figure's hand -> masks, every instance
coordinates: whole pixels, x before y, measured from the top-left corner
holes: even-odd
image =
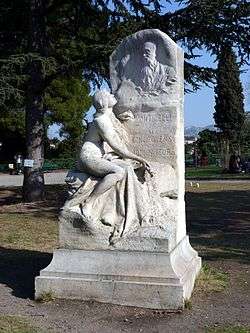
[[[108,153],[104,154],[103,158],[106,160],[111,161],[115,158],[117,157],[113,156],[115,155],[111,153]]]
[[[136,89],[139,94],[142,94],[143,92],[142,88],[138,86],[136,86]]]
[[[143,159],[140,161],[144,168],[149,174],[152,178],[153,177],[153,173],[149,164],[146,160]]]

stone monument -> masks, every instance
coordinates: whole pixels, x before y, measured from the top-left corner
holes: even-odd
[[[69,197],[60,213],[59,234],[60,248],[55,251],[50,265],[40,272],[40,276],[36,278],[36,297],[39,298],[43,293],[52,292],[56,297],[97,301],[117,304],[160,309],[182,309],[186,298],[190,298],[195,279],[201,267],[201,260],[190,245],[186,234],[184,188],[183,80],[183,51],[165,34],[158,30],[149,29],[138,32],[124,39],[110,57],[110,79],[113,93],[98,91],[94,96],[93,101],[96,111],[93,122],[89,124],[80,152],[76,170],[69,171],[66,180],[70,187]]]

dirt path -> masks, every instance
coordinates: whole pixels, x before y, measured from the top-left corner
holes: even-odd
[[[0,248],[0,314],[17,315],[24,317],[35,326],[44,328],[46,332],[89,333],[117,333],[121,332],[134,333],[140,332],[149,333],[188,333],[205,332],[207,327],[220,327],[234,325],[250,326],[250,258],[249,254],[250,232],[250,207],[249,203],[250,191],[250,185],[213,185],[209,184],[197,189],[188,188],[187,199],[187,222],[191,237],[191,242],[202,255],[204,260],[208,265],[228,274],[229,278],[229,284],[223,291],[215,292],[196,291],[191,299],[192,309],[186,309],[181,313],[168,313],[164,311],[157,311],[90,302],[57,300],[50,303],[38,303],[33,300],[34,289],[34,278],[42,268],[47,266],[53,255],[43,249],[39,241],[36,245],[37,250],[32,249],[30,243],[16,243],[6,246],[6,242]],[[0,215],[8,212],[12,217],[16,209],[21,209],[17,194],[16,201],[3,205],[7,202],[2,194],[2,205]],[[35,224],[43,213],[41,204],[40,215],[32,215]],[[55,204],[50,207],[55,215],[57,201],[50,201]],[[5,197],[11,198],[11,192],[5,192]],[[13,219],[11,223],[17,223]]]
[[[92,302],[70,301],[56,301],[49,303],[37,303],[29,298],[32,297],[31,282],[30,276],[50,260],[50,256],[43,256],[39,253],[33,255],[23,268],[23,273],[20,267],[22,263],[19,259],[16,263],[10,261],[5,266],[9,273],[4,282],[1,275],[1,279],[0,298],[1,302],[0,309],[0,314],[19,315],[29,319],[30,322],[39,327],[44,327],[49,332],[73,332],[92,333],[143,332],[154,333],[152,332],[173,333],[188,332],[192,333],[199,332],[205,332],[205,327],[212,327],[237,324],[246,325],[250,324],[249,274],[247,266],[233,262],[217,262],[215,265],[230,273],[230,282],[229,286],[225,291],[206,295],[198,293],[195,293],[192,298],[192,310],[186,310],[182,313],[175,313],[169,314],[164,311],[157,311],[103,304]],[[27,276],[28,281],[24,280]]]
[[[9,187],[22,186],[23,182],[23,174],[19,175],[12,175],[0,173],[0,187]],[[46,172],[44,174],[45,184],[49,185],[54,184],[65,184],[65,178],[67,174],[67,170],[58,170],[60,171]]]

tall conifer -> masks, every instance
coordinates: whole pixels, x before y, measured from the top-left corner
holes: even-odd
[[[217,84],[215,87],[215,109],[214,118],[216,125],[221,131],[221,138],[223,154],[223,165],[226,170],[228,167],[230,148],[230,144],[235,140],[239,140],[242,127],[244,123],[244,98],[242,85],[240,79],[240,72],[236,57],[232,49],[229,45],[222,46],[220,55],[218,60],[217,77]]]

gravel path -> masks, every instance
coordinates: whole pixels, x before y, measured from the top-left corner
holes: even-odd
[[[23,175],[18,175],[0,174],[0,187],[9,187],[22,186],[23,182]],[[66,170],[64,171],[60,171],[44,173],[45,180],[45,184],[47,185],[58,184],[64,184],[65,182],[65,177],[68,171]],[[195,187],[196,183],[231,183],[231,182],[238,183],[244,183],[249,182],[250,184],[250,179],[241,180],[237,179],[233,180],[225,180],[227,179],[222,180],[218,179],[219,180],[197,180],[189,179],[191,180],[186,180],[187,183],[192,183]]]
[[[16,175],[0,174],[0,187],[7,187],[22,186],[23,182],[23,175]],[[45,184],[47,185],[58,184],[64,184],[65,177],[67,173],[67,171],[58,171],[60,172],[56,172],[44,173],[45,180]]]

